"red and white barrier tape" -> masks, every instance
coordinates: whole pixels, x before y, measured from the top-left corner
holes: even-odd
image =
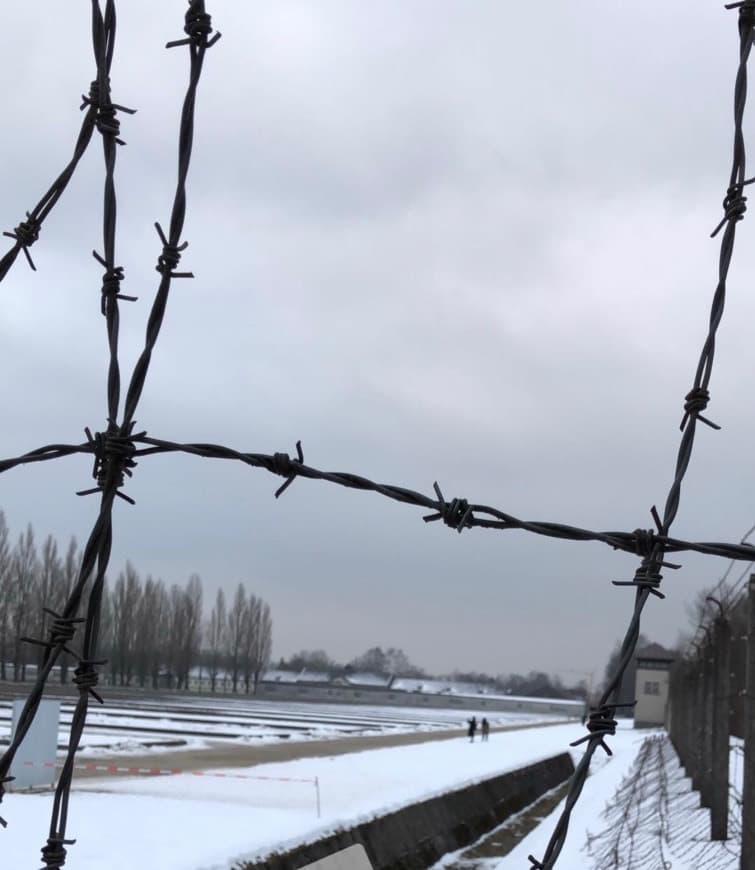
[[[113,765],[80,764],[72,766],[74,770],[80,770],[122,774],[162,776],[170,776],[183,775],[199,777],[266,781],[277,782],[307,783],[315,786],[317,817],[321,817],[319,778],[276,777],[261,775],[235,774],[207,771],[153,768],[129,767]],[[39,762],[25,761],[22,765],[60,769],[65,766],[62,762]]]
[[[74,770],[81,770],[138,775],[180,775],[232,779],[257,780],[287,782],[316,783],[317,778],[276,777],[259,775],[233,774],[209,771],[132,767],[127,767],[112,765],[78,764],[74,766]],[[23,766],[41,766],[61,769],[64,765],[60,762],[37,762],[25,761]]]

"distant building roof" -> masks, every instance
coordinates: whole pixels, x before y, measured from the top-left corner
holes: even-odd
[[[298,672],[279,669],[265,671],[262,677],[262,682],[297,683]]]
[[[676,658],[676,654],[657,643],[652,643],[636,651],[635,658],[640,659],[656,659],[671,661]]]
[[[392,675],[377,674],[366,672],[351,672],[344,674],[345,684],[357,686],[382,687],[386,688],[390,686],[393,680]]]

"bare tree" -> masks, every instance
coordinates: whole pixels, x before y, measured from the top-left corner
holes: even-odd
[[[235,694],[237,690],[241,667],[242,652],[244,644],[244,633],[247,625],[246,602],[246,594],[243,584],[239,583],[236,590],[232,604],[227,616],[226,648],[228,661],[231,672],[232,689]]]
[[[148,576],[145,581],[137,608],[135,635],[134,666],[135,676],[139,686],[143,688],[150,680],[154,667],[154,660],[160,658],[159,632],[160,628],[160,596],[159,581],[154,581],[152,577]]]
[[[162,580],[158,579],[155,583],[154,592],[154,611],[151,616],[157,628],[153,655],[151,660],[150,673],[152,688],[156,689],[160,687],[160,675],[169,659],[170,641],[169,633],[170,621],[170,602],[167,590]]]
[[[254,694],[257,693],[260,677],[267,668],[270,662],[272,651],[272,619],[269,605],[261,599],[255,598],[254,637],[251,647],[251,656],[250,663],[253,676],[253,686]]]
[[[32,625],[32,609],[34,604],[36,577],[39,567],[33,531],[30,523],[25,532],[19,538],[13,553],[11,563],[11,583],[10,628],[14,641],[14,681],[25,680],[26,674],[27,652],[21,638],[27,635]]]
[[[58,544],[52,536],[48,535],[42,546],[39,568],[36,575],[35,604],[34,612],[32,616],[32,631],[35,637],[41,640],[46,639],[49,616],[46,610],[54,610],[56,587],[60,585],[62,574],[62,564],[58,554]],[[39,664],[43,662],[44,650],[39,649]]]
[[[199,574],[191,574],[186,589],[183,594],[183,625],[184,631],[182,641],[180,660],[180,668],[177,675],[179,683],[178,688],[188,689],[190,672],[193,665],[198,660],[201,643],[202,609],[203,599],[202,582]]]
[[[208,668],[212,693],[216,691],[217,676],[222,663],[223,653],[225,643],[226,621],[226,612],[225,595],[223,589],[219,587],[206,629],[206,640],[208,648]]]
[[[111,599],[113,620],[113,648],[111,666],[114,683],[117,676],[121,685],[130,685],[134,669],[134,652],[136,644],[136,628],[139,602],[142,594],[141,581],[138,574],[130,562],[127,562],[125,571],[119,574],[114,587]]]

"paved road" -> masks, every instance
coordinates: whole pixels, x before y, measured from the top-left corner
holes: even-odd
[[[465,728],[448,730],[334,738],[330,739],[257,745],[241,745],[234,743],[220,743],[196,750],[183,750],[154,753],[139,756],[127,755],[100,757],[80,763],[178,770],[184,771],[217,768],[246,767],[274,762],[284,762],[302,758],[339,755],[379,748],[412,745],[427,742],[454,739],[466,734]],[[539,727],[550,727],[572,721],[564,719],[546,723],[499,726],[491,729],[491,733]],[[103,771],[76,771],[76,778],[113,776]]]

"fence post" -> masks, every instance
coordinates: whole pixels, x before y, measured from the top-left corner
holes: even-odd
[[[685,722],[684,726],[685,766],[685,772],[691,781],[693,790],[697,775],[696,768],[698,757],[698,746],[696,730],[697,726],[696,707],[697,690],[698,686],[696,663],[693,659],[685,663]]]
[[[707,672],[706,663],[707,657],[705,646],[699,646],[696,662],[696,686],[694,708],[694,712],[696,739],[695,766],[692,786],[699,794],[701,807],[707,807],[705,796],[705,789],[708,760],[707,753],[708,734],[706,732],[706,716]]]
[[[755,870],[755,641],[755,576],[751,574],[748,589],[748,619],[747,632],[744,710],[744,777],[742,793],[742,833],[740,870]]]
[[[703,752],[700,790],[701,800],[701,806],[710,809],[712,805],[711,796],[711,786],[713,758],[712,753],[713,723],[713,701],[715,689],[714,669],[713,665],[714,651],[710,632],[707,632],[702,650],[703,658],[703,682],[704,686],[701,711],[703,735]]]
[[[728,831],[729,752],[730,667],[731,632],[729,622],[721,615],[715,620],[713,650],[714,654],[713,669],[714,674],[712,699],[713,711],[712,722],[710,791],[711,813],[711,840],[726,840]]]

